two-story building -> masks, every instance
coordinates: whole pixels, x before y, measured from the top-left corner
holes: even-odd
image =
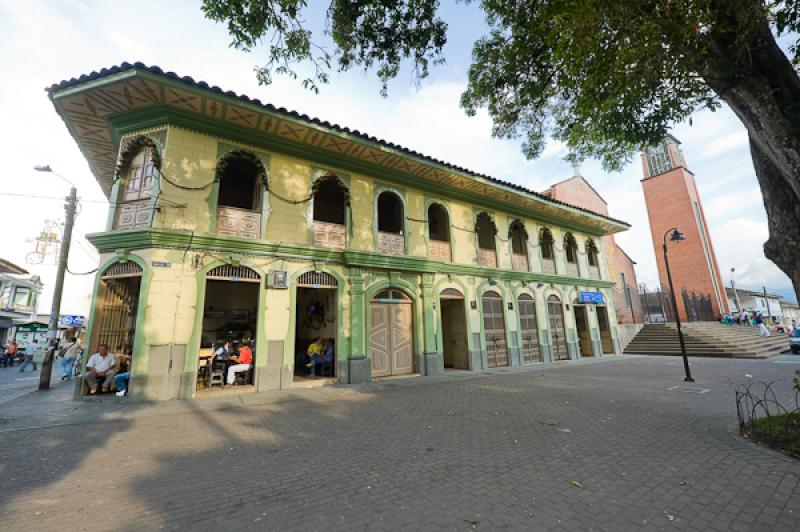
[[[353,383],[402,374],[440,375],[448,368],[469,370],[567,360],[620,352],[603,236],[629,228],[624,222],[561,202],[513,184],[446,163],[371,136],[137,63],[106,69],[52,86],[48,93],[111,202],[106,231],[88,236],[101,255],[87,337],[90,352],[103,342],[115,352],[132,351],[131,395],[140,399],[191,398],[204,385],[203,354],[226,339],[255,340],[254,363],[243,390],[284,389],[305,378],[303,352],[317,338],[333,341],[336,360],[329,372],[340,383]]]
[[[4,344],[11,340],[12,331],[19,325],[33,321],[38,303],[38,299],[43,287],[40,277],[36,275],[29,275],[26,270],[4,259],[0,259],[0,344]]]

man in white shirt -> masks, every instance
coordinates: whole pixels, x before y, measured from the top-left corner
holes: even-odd
[[[86,382],[89,387],[89,394],[93,395],[97,393],[98,381],[102,381],[102,392],[108,392],[115,374],[116,360],[114,356],[108,353],[108,347],[105,343],[98,346],[98,352],[91,356],[87,364],[87,372],[85,378]]]

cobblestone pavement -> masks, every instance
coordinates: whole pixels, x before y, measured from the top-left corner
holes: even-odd
[[[74,421],[37,428],[0,430],[0,521],[4,530],[143,530],[166,529],[217,530],[635,530],[639,529],[720,530],[800,530],[800,462],[747,443],[735,434],[734,384],[752,379],[786,378],[800,365],[787,361],[692,359],[696,384],[683,383],[680,358],[627,357],[593,364],[573,364],[545,370],[522,370],[453,375],[431,385],[420,379],[388,381],[355,387],[329,387],[292,393],[291,400],[227,409],[208,409],[199,401],[182,403],[180,412],[124,415]]]

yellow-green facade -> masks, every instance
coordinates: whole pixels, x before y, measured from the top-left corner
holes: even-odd
[[[86,155],[111,204],[106,230],[88,237],[102,255],[96,290],[104,271],[121,261],[136,262],[142,271],[131,372],[130,395],[143,401],[194,397],[195,393],[207,272],[223,264],[243,265],[260,274],[254,388],[259,391],[289,388],[294,382],[297,277],[308,271],[328,272],[337,279],[337,320],[336,379],[348,384],[370,379],[370,300],[389,286],[400,290],[412,300],[414,372],[425,376],[442,374],[443,331],[439,293],[451,287],[463,295],[471,370],[486,368],[486,347],[483,332],[482,297],[488,289],[502,296],[510,366],[521,365],[518,299],[524,293],[534,298],[539,341],[544,362],[551,361],[547,297],[557,295],[562,305],[571,360],[580,357],[573,308],[581,291],[603,292],[614,352],[619,353],[615,314],[602,235],[626,229],[624,223],[564,205],[361,135],[247,101],[142,68],[133,67],[51,88],[51,98]],[[262,193],[260,238],[225,237],[217,234],[218,163],[227,153],[239,150],[256,155],[266,170],[267,183]],[[147,137],[160,155],[160,177],[155,181],[149,227],[114,230],[115,211],[125,186],[124,175],[114,181],[115,167],[127,143]],[[311,202],[299,202],[310,195],[316,178],[334,175],[343,182],[349,193],[347,245],[343,250],[321,248],[312,242]],[[389,189],[403,200],[405,254],[386,255],[377,251],[376,203],[378,195]],[[449,216],[452,261],[430,260],[426,215],[432,202],[444,206]],[[488,212],[496,226],[497,269],[478,266],[475,223],[480,212]],[[528,272],[512,270],[508,227],[519,219],[527,231]],[[543,273],[538,237],[543,227],[553,232],[556,274]],[[579,276],[568,276],[563,241],[569,231],[578,243]],[[599,248],[599,278],[589,279],[586,245],[591,238]],[[602,356],[596,312],[586,312],[595,356]],[[287,288],[268,287],[269,271],[288,272]],[[96,302],[89,323],[89,341],[99,313]],[[253,114],[251,121],[231,121],[231,117],[246,111]],[[326,144],[330,139],[355,147],[338,149]],[[85,132],[86,124],[94,125],[100,140]],[[194,96],[195,107],[187,108],[187,96]],[[385,158],[364,157],[371,150]],[[170,100],[171,91],[184,99]],[[300,140],[296,130],[306,128]]]

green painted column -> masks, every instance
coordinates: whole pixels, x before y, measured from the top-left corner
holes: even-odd
[[[422,312],[423,322],[422,326],[423,332],[424,352],[419,362],[420,373],[424,375],[433,376],[444,374],[444,369],[443,354],[438,351],[436,332],[437,334],[435,305],[437,300],[436,294],[434,288],[434,274],[424,273],[422,276],[421,288],[422,298]]]
[[[365,297],[364,280],[361,270],[357,268],[350,268],[347,273],[350,286],[350,323],[351,351],[348,358],[347,374],[349,383],[367,382],[371,380],[371,362],[367,356],[366,341]]]

